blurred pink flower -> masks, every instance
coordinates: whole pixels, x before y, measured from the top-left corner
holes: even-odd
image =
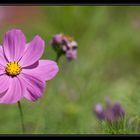
[[[67,42],[63,47],[63,51],[65,52],[66,56],[66,57],[69,61],[72,60],[76,59],[77,57],[77,46],[78,46],[76,42],[72,40],[71,42]]]
[[[57,35],[53,36],[52,40],[50,42],[51,45],[62,45],[63,43],[63,34],[55,34]]]
[[[49,60],[39,60],[41,57],[43,53],[45,44],[44,45],[44,40],[42,40],[40,36],[36,35],[31,42],[30,42],[26,44],[26,39],[22,31],[18,29],[11,29],[10,31],[6,32],[2,46],[0,46],[0,86],[1,84],[0,91],[0,103],[7,104],[11,104],[15,103],[24,97],[31,101],[35,101],[42,96],[46,85],[45,81],[50,80],[56,75],[59,69],[56,63],[56,62]]]
[[[71,37],[66,35],[64,35],[60,33],[61,34],[58,34],[54,35],[51,41],[50,40],[50,44],[54,47],[53,48],[60,57],[61,55],[65,54],[65,55],[67,59],[67,60],[71,61],[69,60],[73,60],[77,58],[77,49],[78,45],[76,41],[73,41],[75,40]]]
[[[42,11],[41,10],[39,6],[0,6],[0,26],[3,26],[8,24],[12,25],[10,24],[17,24],[22,23],[22,24],[26,22],[29,24],[30,21],[36,19],[36,16],[41,17],[40,15],[44,14],[40,12]]]

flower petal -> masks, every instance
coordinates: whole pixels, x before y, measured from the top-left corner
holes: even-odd
[[[12,77],[14,78],[10,77],[9,78],[9,85],[8,83],[9,87],[7,91],[6,91],[4,95],[0,98],[0,103],[7,104],[13,104],[20,100],[23,96],[24,88],[22,81],[17,77]]]
[[[0,65],[5,66],[7,63],[7,61],[4,55],[3,48],[0,44]]]
[[[4,74],[2,75],[0,75],[0,95],[1,97],[1,93],[5,92],[9,87],[9,81],[10,77],[8,75]]]
[[[94,109],[96,115],[99,120],[104,120],[105,118],[105,113],[101,105],[99,104],[98,103],[95,107],[95,111]]]
[[[39,64],[36,68],[32,69],[23,69],[22,72],[25,73],[30,74],[28,75],[36,74],[37,77],[39,77],[44,80],[50,80],[55,77],[59,70],[58,66],[56,62],[51,60],[39,60]]]
[[[25,48],[26,40],[24,35],[22,31],[17,29],[13,29],[9,31],[8,31],[5,35],[3,44],[4,50],[5,55],[9,62],[10,61],[18,61],[23,55],[23,53]]]
[[[31,75],[26,74],[22,74],[22,73],[18,76],[20,76],[20,79],[21,77],[23,81],[24,79],[24,85],[25,83],[26,90],[24,94],[24,97],[28,99],[30,101],[35,101],[42,96],[45,88],[45,81],[43,81],[36,77]]]
[[[26,67],[31,65],[37,61],[39,60],[43,53],[44,49],[44,44],[45,46],[44,40],[40,39],[42,38],[40,37],[38,36],[39,35],[35,36],[33,40],[25,46],[27,47],[25,52],[24,53],[23,57],[21,58],[20,63],[22,67]]]
[[[6,73],[5,71],[5,67],[1,65],[0,66],[0,75],[2,75]]]

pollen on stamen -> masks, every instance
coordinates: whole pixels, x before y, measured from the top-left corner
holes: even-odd
[[[5,70],[8,75],[12,76],[12,77],[17,75],[20,74],[20,73],[22,69],[18,62],[12,61],[14,62],[11,62],[7,63]]]

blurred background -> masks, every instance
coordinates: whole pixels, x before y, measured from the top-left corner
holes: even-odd
[[[78,42],[78,58],[74,61],[68,62],[65,57],[62,57],[59,62],[60,72],[52,81],[47,82],[46,90],[42,98],[35,102],[30,102],[24,98],[21,102],[23,109],[26,132],[30,134],[98,134],[103,133],[97,120],[93,112],[94,107],[98,102],[102,103],[107,95],[114,101],[120,101],[125,110],[127,118],[140,117],[140,112],[139,108],[140,104],[140,6],[131,6],[0,6],[0,44],[2,44],[3,37],[5,32],[12,28],[19,28],[25,33],[28,42],[37,34],[41,36],[45,41],[46,47],[43,58],[55,60],[56,55],[55,53],[49,44],[49,42],[55,34],[62,33],[72,36]],[[0,133],[8,134],[9,133],[21,133],[21,129],[19,112],[17,104],[11,105],[4,105],[0,104]]]

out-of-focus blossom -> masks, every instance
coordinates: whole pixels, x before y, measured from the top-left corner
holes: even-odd
[[[116,122],[123,118],[125,114],[125,112],[123,108],[120,103],[116,102],[117,103],[111,104],[111,103],[109,99],[109,97],[106,101],[106,106],[103,110],[103,107],[99,104],[98,103],[95,107],[95,110],[94,111],[96,115],[99,120],[105,120],[109,122]]]
[[[65,43],[67,44],[63,46],[63,50],[65,53],[68,60],[72,60],[77,58],[77,46],[78,46],[76,42],[74,41],[70,41],[72,42]]]
[[[42,17],[39,15],[43,15],[43,13],[41,11],[40,7],[34,6],[0,6],[0,26],[15,24],[25,23],[32,24],[33,20],[37,19],[36,18],[36,16],[38,17]]]
[[[52,41],[51,39],[50,44],[54,46],[55,45],[62,45],[63,41],[63,34],[55,34],[57,35],[53,36]]]
[[[65,54],[66,58],[69,60],[73,60],[77,58],[77,47],[78,47],[77,43],[72,37],[62,34],[56,34],[52,39],[50,42],[50,43],[55,51],[57,52],[57,55],[62,56],[60,55]]]
[[[119,116],[124,116],[125,112],[120,103],[115,103],[112,108],[112,110],[114,111],[114,115],[117,119]]]
[[[101,105],[99,104],[98,103],[95,107],[95,111],[96,115],[99,120],[104,120],[105,118],[105,114],[103,109]]]
[[[0,24],[1,26],[3,19],[4,21],[5,15],[5,11],[3,7],[0,7]]]

